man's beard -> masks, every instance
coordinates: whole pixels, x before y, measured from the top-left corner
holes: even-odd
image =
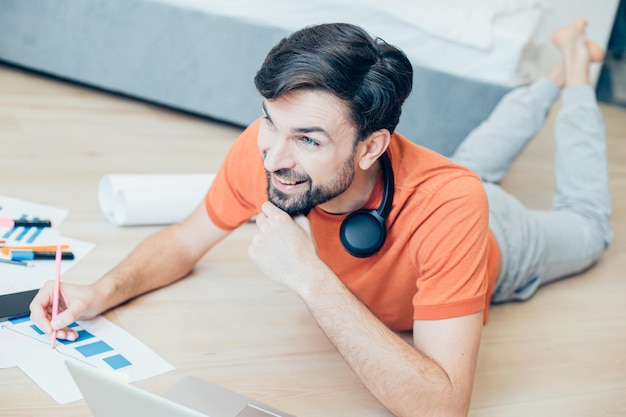
[[[272,173],[267,172],[267,177],[268,183],[267,188],[268,198],[270,202],[293,217],[302,214],[307,215],[311,209],[336,197],[348,189],[353,181],[355,173],[353,158],[348,158],[342,167],[336,179],[332,182],[328,184],[317,185],[313,184],[310,177],[305,174],[299,174],[292,170],[288,169],[283,169],[273,172],[279,177],[299,182],[307,181],[309,186],[308,190],[302,195],[297,195],[291,196],[275,188],[272,184],[271,177]]]

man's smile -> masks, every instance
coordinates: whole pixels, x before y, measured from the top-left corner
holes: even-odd
[[[276,188],[282,191],[292,191],[301,188],[304,184],[308,183],[308,179],[296,178],[281,176],[275,173],[271,174],[273,184]]]

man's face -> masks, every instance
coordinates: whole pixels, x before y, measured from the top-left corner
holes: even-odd
[[[265,100],[263,106],[265,117],[259,132],[258,145],[263,157],[268,179],[268,197],[270,202],[293,216],[307,213],[314,207],[329,202],[330,212],[334,210],[332,201],[351,186],[355,173],[355,146],[356,130],[349,121],[347,107],[341,100],[328,93],[317,91],[298,90],[273,101]]]

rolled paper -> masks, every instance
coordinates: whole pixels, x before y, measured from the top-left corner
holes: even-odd
[[[179,222],[189,215],[203,200],[216,174],[110,174],[102,177],[99,186],[99,202],[100,208],[105,217],[112,223],[119,226],[158,225],[165,225]]]

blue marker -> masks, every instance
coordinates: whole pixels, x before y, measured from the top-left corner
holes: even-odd
[[[49,251],[18,250],[11,250],[11,260],[14,261],[46,260],[55,260],[55,252]],[[62,252],[61,260],[74,260],[74,253],[70,252]]]

